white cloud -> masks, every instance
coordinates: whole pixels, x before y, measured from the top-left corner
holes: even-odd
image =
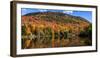
[[[64,11],[63,12],[63,13],[72,14],[74,12],[72,11],[68,11],[70,10],[66,11],[68,10]]]
[[[46,12],[48,10],[38,10],[41,12]]]

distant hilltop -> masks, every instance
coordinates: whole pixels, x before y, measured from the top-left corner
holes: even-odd
[[[58,20],[59,22],[59,18],[61,22],[64,21],[63,23],[66,22],[73,22],[80,21],[84,21],[88,23],[92,23],[90,22],[84,18],[83,17],[75,16],[68,14],[67,14],[60,12],[38,12],[34,13],[29,13],[25,15],[22,16],[37,16],[42,18],[46,20],[50,20],[47,18],[50,18],[57,21]]]

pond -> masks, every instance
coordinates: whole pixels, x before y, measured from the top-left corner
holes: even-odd
[[[22,38],[22,49],[26,49],[37,48],[52,48],[56,47],[54,48],[59,47],[70,47],[83,46],[91,46],[92,45],[92,41],[91,38],[87,37],[82,37],[76,36],[68,37],[64,38],[66,37],[50,37],[52,36],[48,37],[44,36],[46,37],[38,37],[30,39],[29,40],[26,36],[26,38]]]

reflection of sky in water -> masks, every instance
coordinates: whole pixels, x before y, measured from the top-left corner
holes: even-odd
[[[72,15],[77,16],[83,17],[84,18],[91,22],[92,22],[92,12],[90,11],[79,11],[67,10],[55,10],[51,9],[53,10],[49,9],[40,9],[28,8],[22,8],[21,11],[22,15],[28,14],[29,13],[42,12],[61,12]]]

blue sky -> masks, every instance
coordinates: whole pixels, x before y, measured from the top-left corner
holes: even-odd
[[[42,12],[49,12],[47,11],[52,12],[61,12],[75,16],[79,16],[84,18],[88,20],[90,22],[92,22],[92,12],[90,11],[81,11],[69,10],[60,10],[48,9],[40,9],[28,8],[22,8],[21,11],[21,15],[24,15],[29,13]]]

